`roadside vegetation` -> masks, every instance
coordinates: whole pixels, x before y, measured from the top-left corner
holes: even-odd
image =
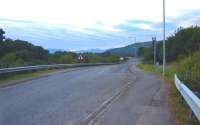
[[[54,53],[51,53],[47,50],[40,46],[36,46],[32,44],[27,41],[21,40],[14,40],[9,38],[5,38],[5,33],[2,28],[1,30],[0,28],[0,68],[12,67],[23,66],[35,65],[46,64],[53,64],[64,63],[62,64],[71,63],[82,63],[89,62],[87,63],[98,62],[115,62],[119,60],[119,56],[115,54],[108,53],[79,53],[63,51],[58,51]],[[84,55],[82,56],[86,58],[85,59],[81,61],[77,60],[80,55]]]
[[[40,46],[37,46],[32,44],[27,41],[21,40],[15,40],[8,38],[5,37],[5,33],[3,29],[0,29],[0,68],[6,68],[24,66],[40,65],[47,64],[62,64],[83,63],[87,63],[114,62],[118,62],[120,57],[119,55],[108,53],[110,52],[100,53],[91,53],[87,52],[83,53],[79,53],[64,51],[57,51],[53,53],[51,53],[47,50]],[[40,76],[44,74],[45,73],[53,72],[62,69],[51,68],[53,69],[46,69],[39,71],[26,71],[18,73],[12,73],[0,74],[0,84],[11,84],[16,82],[16,81],[28,79]],[[80,60],[79,59],[80,54],[84,59]],[[69,70],[71,69],[66,69]]]
[[[171,64],[166,67],[166,80],[170,88],[170,90],[167,96],[167,101],[171,111],[175,119],[176,124],[179,125],[200,125],[200,124],[194,116],[191,118],[189,118],[189,115],[190,109],[186,102],[185,102],[183,98],[180,94],[176,88],[174,84],[174,74],[176,73],[175,69],[176,65],[175,64]],[[161,76],[159,77],[162,77],[162,67],[158,68],[157,68],[151,64],[139,64],[138,67],[143,70],[152,72],[157,74]]]
[[[174,74],[176,73],[181,80],[182,81],[191,89],[196,93],[200,93],[200,27],[196,26],[191,26],[193,27],[185,28],[180,28],[171,36],[167,38],[166,45],[166,51],[167,49],[166,55],[167,65],[168,63],[166,70],[166,80],[171,84],[169,84],[171,89],[168,95],[168,101],[176,120],[177,124],[178,125],[200,125],[200,123],[194,118],[190,119],[188,114],[190,110],[188,106],[176,88],[174,84]],[[139,55],[144,58],[143,59],[143,64],[139,64],[138,67],[144,70],[153,72],[162,75],[162,68],[153,66],[153,58],[152,47],[150,48],[140,48],[139,51]],[[161,64],[162,64],[162,41],[159,41],[157,45],[157,53],[158,53],[157,57],[157,61]]]
[[[75,68],[66,68],[62,69],[58,68],[49,68],[51,69],[47,69],[32,71],[26,71],[18,73],[17,73],[1,74],[0,77],[0,87],[2,86],[6,86],[10,85],[15,84],[18,82],[26,80],[28,80],[43,76],[47,75],[51,73],[58,72],[58,71],[61,72],[63,71],[64,72],[76,70]]]

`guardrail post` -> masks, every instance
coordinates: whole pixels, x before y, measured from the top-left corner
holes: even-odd
[[[193,115],[194,115],[192,110],[190,109],[189,108],[188,117],[189,115],[189,119],[190,121],[193,117]]]

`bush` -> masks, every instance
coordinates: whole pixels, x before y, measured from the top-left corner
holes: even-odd
[[[200,92],[200,52],[197,52],[187,58],[183,59],[179,64],[178,66],[177,64],[177,69],[178,75],[183,82],[189,86],[192,90]]]
[[[16,53],[10,53],[6,55],[0,60],[0,67],[14,67],[15,66],[26,65],[26,64],[22,59],[18,57]]]

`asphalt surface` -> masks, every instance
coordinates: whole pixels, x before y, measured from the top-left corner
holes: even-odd
[[[133,87],[131,87],[126,91],[115,101],[106,109],[97,117],[91,121],[90,125],[175,125],[175,124],[174,120],[169,111],[169,108],[166,101],[166,95],[169,90],[169,86],[165,83],[157,76],[151,73],[146,73],[148,72],[141,71],[134,66],[132,66],[131,69],[134,73],[136,75],[136,79],[134,82]]]
[[[68,72],[63,72],[55,73],[47,77],[36,79],[11,86],[0,88],[0,125],[82,125],[90,124],[99,125],[172,125],[170,114],[164,100],[165,92],[165,87],[159,79],[155,75],[141,71],[134,67],[135,60],[131,60],[125,63],[116,65],[102,66],[97,67],[83,68],[79,70]]]

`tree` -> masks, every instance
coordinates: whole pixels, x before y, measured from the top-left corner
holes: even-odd
[[[0,67],[13,67],[22,65],[26,65],[24,61],[19,57],[18,57],[16,53],[10,53],[6,54],[3,58],[0,59]]]
[[[3,41],[5,38],[4,33],[5,35],[5,31],[2,29],[0,29],[0,41]]]
[[[62,55],[60,58],[60,63],[72,63],[73,62],[73,58],[72,55]]]
[[[190,56],[195,52],[199,51],[200,49],[200,27],[196,26],[192,26],[188,28],[180,28],[172,35],[167,38],[166,43],[166,49],[167,51],[166,56],[166,60],[167,62],[178,61],[178,60],[188,56]],[[158,58],[157,58],[159,62],[162,62],[163,54],[162,55],[163,50],[162,43],[164,42],[160,41],[159,41],[157,45],[157,54]],[[140,55],[143,53],[144,53],[145,50],[141,50],[140,51]],[[148,59],[150,60],[150,58],[145,58]],[[147,57],[149,57],[148,54]],[[141,52],[142,51],[142,53]]]

